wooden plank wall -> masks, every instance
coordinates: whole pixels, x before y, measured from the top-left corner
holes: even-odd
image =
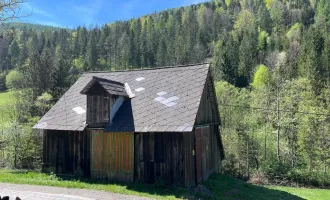
[[[201,125],[205,124],[214,123],[214,118],[212,110],[210,95],[208,88],[208,84],[206,83],[209,81],[206,81],[203,91],[200,103],[200,105],[196,118],[196,122],[195,120],[196,125]]]
[[[196,160],[196,166],[199,166],[199,162],[205,166],[201,166],[204,170],[202,173],[202,180],[201,177],[196,178],[197,182],[208,179],[209,174],[215,171],[220,173],[221,169],[220,145],[221,144],[218,125],[217,124],[217,112],[214,111],[216,104],[212,103],[212,95],[214,95],[210,89],[210,87],[213,87],[212,80],[210,74],[209,74],[204,87],[203,93],[201,98],[200,105],[197,115],[195,123],[195,132],[196,136],[195,140],[201,143],[196,145],[196,147],[200,146],[202,147],[197,150],[201,152],[196,152],[196,155],[200,155],[202,160]],[[202,148],[208,146],[209,150],[204,149]],[[200,173],[197,170],[195,174]],[[204,157],[202,155],[206,155]]]
[[[91,152],[91,177],[97,179],[104,179],[121,181],[126,182],[133,182],[134,174],[134,133],[107,133],[102,130],[91,130],[92,145]]]
[[[185,170],[189,164],[193,164],[193,160],[190,155],[189,160],[184,157],[192,152],[191,148],[184,146],[191,144],[193,139],[189,136],[184,137],[183,133],[135,133],[135,180],[140,182],[149,183],[159,182],[165,184],[186,187],[186,183],[192,184],[191,182],[194,177],[189,177],[189,181],[186,181],[187,177],[194,174],[189,167],[190,171]]]
[[[90,158],[89,154],[90,146],[90,137],[88,129],[82,132],[74,131],[65,131],[45,130],[43,138],[43,164],[42,171],[47,173],[52,172],[59,174],[68,174],[72,175],[90,177]]]
[[[184,142],[183,144],[185,153],[184,159],[185,169],[185,187],[188,188],[189,188],[196,185],[196,165],[195,158],[196,154],[195,147],[195,132],[185,132],[187,133],[182,133]]]

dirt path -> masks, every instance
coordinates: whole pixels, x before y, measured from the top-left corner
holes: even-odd
[[[58,199],[65,200],[98,200],[105,199],[103,200],[125,199],[144,200],[148,199],[142,197],[127,195],[119,194],[108,192],[99,191],[82,189],[75,189],[55,187],[43,186],[24,185],[14,184],[0,183],[0,196],[10,196],[10,199],[14,199],[18,196],[23,200],[60,200]]]

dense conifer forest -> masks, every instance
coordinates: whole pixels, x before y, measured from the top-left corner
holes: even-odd
[[[215,77],[219,108],[222,120],[221,131],[225,149],[224,171],[241,178],[262,177],[276,180],[326,186],[330,184],[330,87],[330,1],[326,0],[215,0],[196,5],[166,10],[126,21],[118,21],[100,26],[93,25],[67,29],[20,23],[3,23],[0,29],[0,91],[15,89],[16,102],[12,104],[16,114],[12,116],[16,128],[36,121],[74,82],[83,71],[124,70],[198,63],[211,61]],[[37,149],[29,155],[21,155],[7,162],[21,168],[27,156],[39,158]],[[7,125],[2,129],[12,134],[14,124]],[[19,150],[7,147],[14,154],[20,154]],[[26,135],[16,137],[34,137],[27,131]],[[37,142],[29,145],[35,147]]]

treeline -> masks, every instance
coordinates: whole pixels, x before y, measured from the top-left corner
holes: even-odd
[[[58,59],[68,64],[63,69],[67,74],[93,70],[106,70],[140,68],[203,62],[212,56],[218,79],[225,80],[239,87],[248,87],[257,64],[264,64],[273,70],[280,56],[286,67],[281,75],[291,78],[303,75],[318,80],[320,75],[323,82],[329,70],[325,67],[318,69],[323,62],[327,62],[329,41],[327,34],[329,2],[324,0],[317,1],[293,0],[286,1],[274,0],[263,0],[243,1],[237,0],[223,1],[219,0],[165,11],[126,21],[120,21],[103,26],[79,27],[75,30],[43,28],[40,32],[35,26],[12,25],[8,24],[2,28],[0,32],[8,46],[8,50],[1,51],[0,71],[17,69],[33,61],[36,55],[40,57],[47,52],[52,56],[52,60]],[[56,72],[58,66],[52,61],[51,71],[45,70],[51,74]],[[46,83],[45,88],[49,89],[51,84]],[[58,87],[63,87],[59,84],[54,84]]]
[[[226,153],[225,170],[235,175],[245,177],[256,172],[279,175],[301,181],[302,177],[320,183],[320,177],[330,185],[330,179],[323,175],[328,174],[330,162],[329,143],[330,104],[328,100],[330,77],[330,37],[329,33],[330,2],[326,0],[218,0],[195,5],[168,10],[125,21],[119,21],[101,26],[79,27],[75,29],[62,29],[29,25],[5,24],[0,30],[0,89],[5,91],[6,87],[19,89],[19,99],[25,99],[18,103],[19,121],[26,122],[29,118],[42,115],[50,106],[44,103],[59,98],[82,72],[93,70],[117,70],[198,63],[211,59],[216,81],[221,81],[217,85],[221,117],[223,121],[222,131]]]

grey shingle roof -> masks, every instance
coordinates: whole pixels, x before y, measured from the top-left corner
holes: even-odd
[[[188,132],[192,130],[195,120],[203,90],[209,69],[209,64],[199,64],[201,65],[175,67],[155,69],[109,72],[96,72],[83,74],[77,81],[45,115],[41,119],[34,127],[38,129],[57,130],[73,130],[82,131],[86,126],[86,108],[87,96],[80,93],[91,80],[94,76],[122,83],[127,82],[135,96],[122,108],[118,112],[114,119],[112,127],[108,127],[119,131],[132,130],[136,132],[168,132],[173,131]],[[127,124],[122,122],[126,115],[124,113],[118,114],[122,110],[128,109],[127,105],[131,105],[131,117],[127,116]]]
[[[102,88],[111,95],[115,95],[128,97],[127,93],[125,89],[125,84],[119,82],[106,79],[93,76],[91,81],[85,86],[81,92],[81,94],[87,94],[88,91],[96,82],[99,83]]]

